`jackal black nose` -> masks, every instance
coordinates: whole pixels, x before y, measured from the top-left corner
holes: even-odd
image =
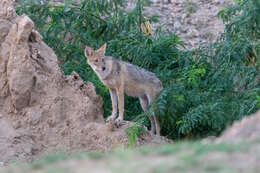
[[[102,69],[104,72],[106,68],[104,67],[102,67]]]

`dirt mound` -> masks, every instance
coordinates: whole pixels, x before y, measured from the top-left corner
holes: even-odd
[[[237,141],[241,141],[245,140],[246,141],[260,139],[260,111],[258,111],[258,112],[252,115],[245,117],[240,121],[235,122],[232,126],[228,128],[223,132],[222,136],[217,139],[217,142],[223,142],[221,141],[230,142]]]
[[[56,55],[42,40],[41,35],[34,29],[34,24],[28,16],[17,16],[13,5],[14,1],[8,0],[0,0],[0,162],[5,162],[13,158],[19,158],[32,159],[43,152],[50,151],[72,151],[76,150],[93,151],[93,150],[104,151],[110,149],[115,146],[128,144],[127,137],[124,131],[127,125],[121,127],[113,131],[109,131],[104,123],[102,107],[102,98],[96,94],[95,88],[91,82],[84,83],[77,73],[73,73],[69,76],[65,76],[59,68]],[[154,140],[153,136],[145,138],[146,142]]]

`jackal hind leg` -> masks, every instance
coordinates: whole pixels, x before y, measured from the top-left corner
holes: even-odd
[[[160,137],[160,123],[158,119],[154,114],[154,111],[153,114],[153,118],[155,122],[156,130],[156,135],[159,135]]]
[[[153,133],[160,136],[160,123],[154,112],[151,113],[154,115],[151,116],[153,119],[155,126],[155,133]],[[152,99],[156,97],[156,95],[154,94],[149,94],[151,95],[147,95],[148,100],[149,104],[151,103]]]
[[[139,97],[140,103],[142,108],[144,112],[147,112],[148,111],[149,103],[148,98],[145,94],[144,96]],[[149,118],[151,126],[151,131],[154,135],[156,132],[155,121],[153,117],[154,116],[149,116]]]

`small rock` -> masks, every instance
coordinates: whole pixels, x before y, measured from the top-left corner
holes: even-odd
[[[179,21],[175,21],[173,24],[173,25],[175,29],[179,29],[181,27],[181,23]]]
[[[183,15],[182,13],[181,19],[184,20],[187,16],[187,14],[185,12]]]
[[[222,4],[222,0],[215,0],[216,5],[218,5]]]
[[[21,121],[16,121],[12,123],[14,129],[16,129],[21,128],[22,124]]]
[[[184,28],[180,28],[180,31],[183,33],[187,33],[188,29],[189,28],[182,27]]]
[[[183,8],[180,8],[176,7],[175,10],[176,12],[180,12],[183,11]]]
[[[194,29],[193,29],[190,34],[194,37],[198,37],[200,35],[198,31]]]

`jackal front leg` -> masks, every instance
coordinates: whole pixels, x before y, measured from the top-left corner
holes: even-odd
[[[109,89],[111,99],[112,103],[112,114],[107,118],[106,122],[110,122],[115,120],[117,116],[117,97],[116,90],[114,89]]]
[[[123,86],[124,85],[120,86],[121,87],[116,89],[116,90],[118,98],[118,99],[119,115],[117,119],[116,120],[116,125],[119,126],[125,123],[123,122],[124,106],[124,90]]]

